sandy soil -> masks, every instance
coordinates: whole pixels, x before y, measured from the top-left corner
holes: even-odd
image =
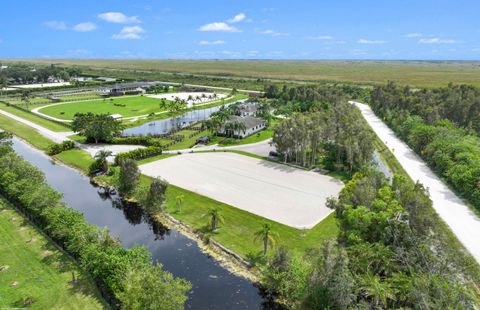
[[[173,184],[258,215],[298,229],[312,228],[333,211],[325,207],[326,198],[333,196],[337,197],[343,185],[340,181],[314,172],[310,172],[267,161],[232,153],[222,152],[202,153],[185,154],[168,158],[140,166],[141,173],[155,177],[160,176]]]
[[[39,88],[54,87],[65,86],[70,85],[70,82],[60,82],[56,83],[51,83],[35,84],[17,85],[11,85],[11,87],[16,88],[31,89],[35,88]]]

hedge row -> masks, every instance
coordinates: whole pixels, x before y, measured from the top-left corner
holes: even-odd
[[[115,238],[111,237],[108,231],[87,223],[82,213],[66,207],[62,200],[62,196],[48,185],[42,172],[16,154],[8,143],[7,139],[0,138],[0,193],[17,207],[41,229],[70,254],[79,261],[82,267],[89,272],[102,292],[114,308],[120,307],[131,309],[182,309],[186,298],[185,294],[190,288],[190,284],[184,280],[174,279],[172,275],[162,270],[160,266],[151,264],[151,255],[144,247],[136,246],[130,249],[124,249]],[[149,294],[157,297],[153,300],[148,298]]]
[[[61,152],[75,148],[75,144],[73,141],[69,140],[65,141],[64,142],[51,145],[47,151],[47,154],[51,156],[54,155],[61,153]]]
[[[115,165],[119,165],[119,163],[123,160],[128,158],[129,159],[138,160],[148,158],[162,154],[162,147],[151,146],[150,147],[138,149],[133,150],[128,152],[117,154],[115,158]]]

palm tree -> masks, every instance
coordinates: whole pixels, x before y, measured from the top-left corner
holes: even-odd
[[[95,154],[94,158],[101,163],[102,167],[102,169],[104,172],[108,172],[108,165],[107,158],[112,155],[112,152],[108,150],[100,150]]]
[[[393,293],[391,288],[388,283],[382,282],[379,276],[369,272],[360,279],[362,289],[367,297],[371,298],[375,306],[380,308],[387,307],[388,299],[392,299],[396,296]]]
[[[263,241],[263,254],[265,257],[269,245],[272,249],[276,243],[276,239],[277,235],[273,232],[271,230],[271,224],[265,222],[261,230],[257,231],[254,235],[255,235],[254,241],[261,240]]]
[[[8,85],[7,80],[5,77],[1,76],[0,77],[0,95],[3,96],[3,92],[5,88],[7,88]]]
[[[182,194],[176,196],[176,201],[175,201],[178,211],[180,211],[182,206],[184,202],[184,195]]]
[[[160,109],[165,110],[166,110],[168,105],[167,104],[166,100],[165,99],[161,99],[159,106],[160,106]]]
[[[27,110],[30,102],[30,92],[28,90],[24,90],[22,93],[22,95],[21,99],[25,104],[27,108]]]
[[[225,222],[223,216],[218,212],[220,211],[216,208],[210,208],[205,216],[209,216],[210,218],[210,229],[212,232],[216,231],[217,227],[217,224]]]

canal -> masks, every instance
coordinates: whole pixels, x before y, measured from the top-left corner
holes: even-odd
[[[124,204],[117,196],[104,196],[90,183],[88,178],[68,167],[54,163],[49,157],[18,139],[14,139],[13,147],[15,151],[43,172],[49,185],[61,193],[67,206],[82,212],[89,223],[102,227],[107,227],[113,235],[117,235],[120,239],[123,246],[128,248],[137,245],[143,245],[151,252],[154,260],[163,265],[164,269],[170,272],[175,276],[185,278],[191,282],[192,286],[186,306],[187,309],[274,309],[278,307],[263,297],[259,289],[247,280],[231,273],[199,248],[195,241],[191,240],[174,229],[169,229],[153,221],[137,207]]]

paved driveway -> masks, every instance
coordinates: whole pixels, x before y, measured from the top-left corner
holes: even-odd
[[[209,197],[216,200],[295,228],[312,228],[333,211],[325,207],[326,198],[333,196],[337,197],[343,185],[340,181],[314,172],[310,172],[263,160],[228,152],[212,152],[210,153],[202,153],[184,154],[168,158],[140,166],[141,173],[154,177],[160,176],[175,185]]]

